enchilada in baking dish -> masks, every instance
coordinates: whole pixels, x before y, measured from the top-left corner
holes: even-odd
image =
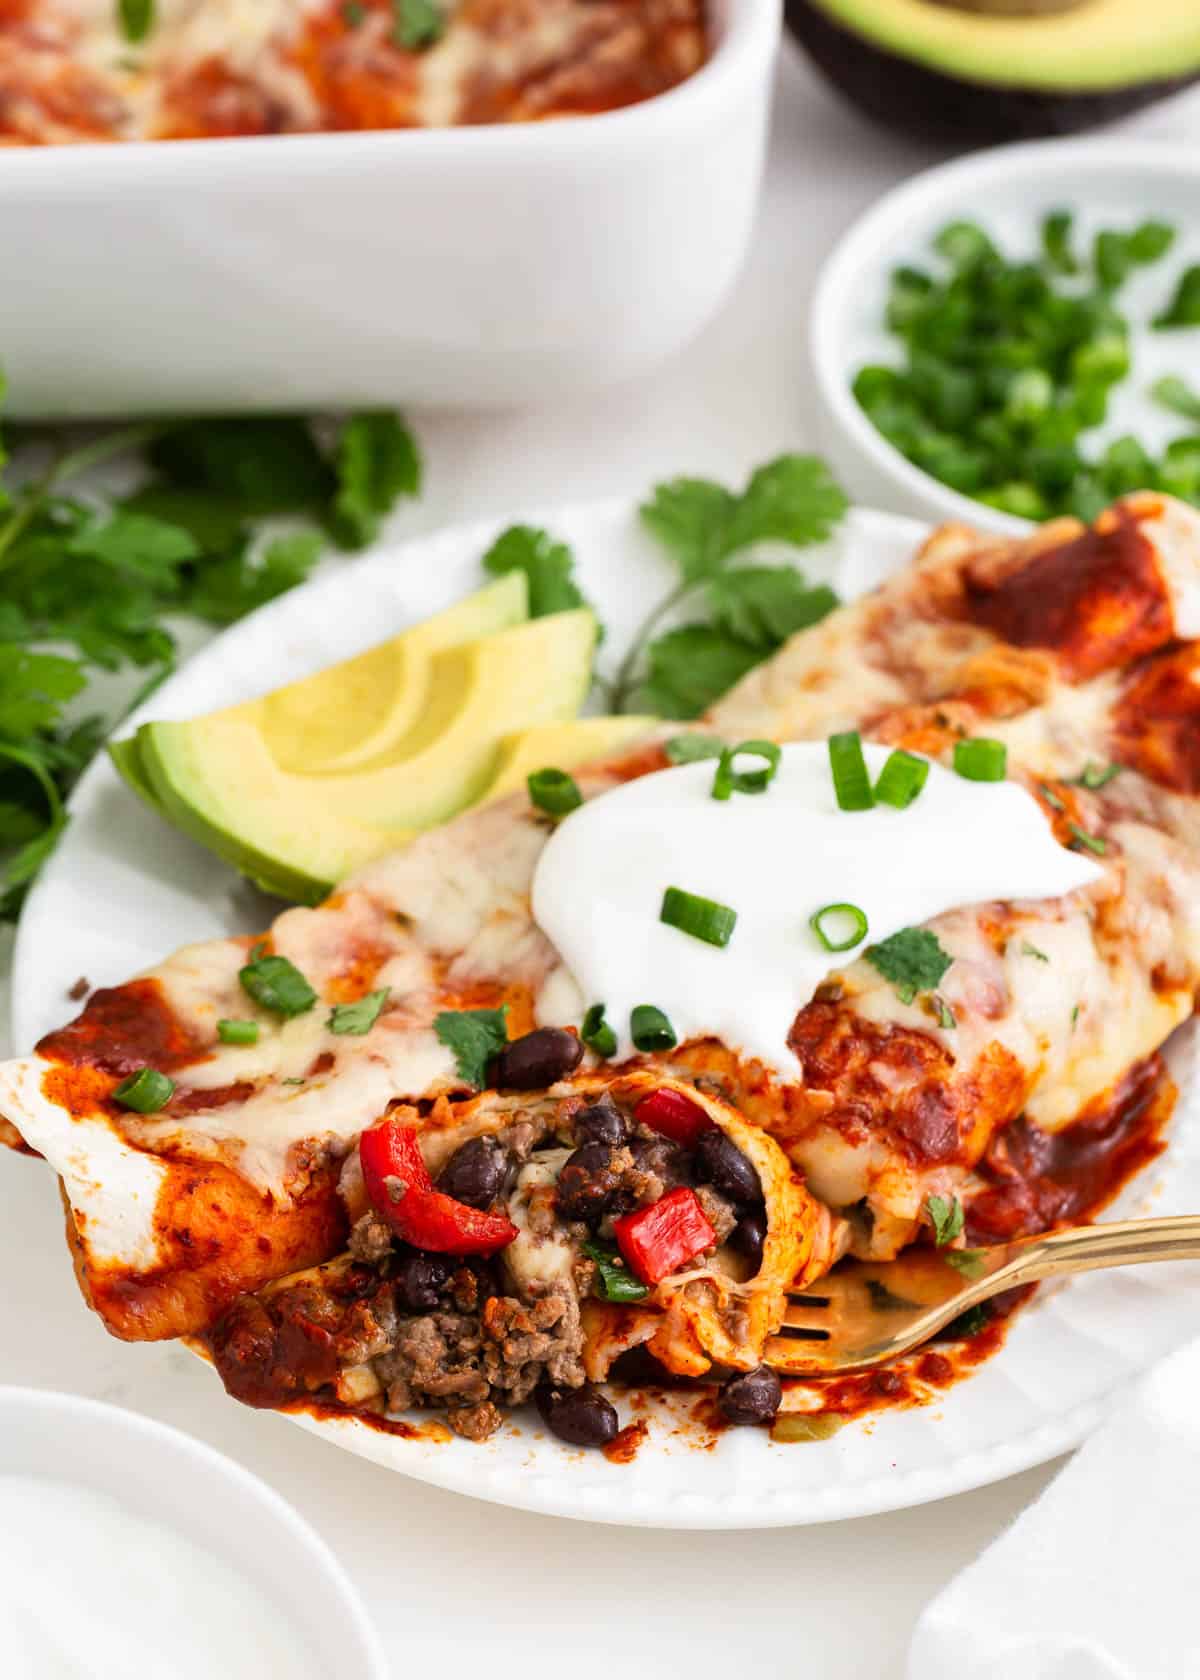
[[[971,1211],[1017,1119],[1049,1136],[1104,1099],[1191,1010],[1196,984],[1191,736],[1194,515],[1160,498],[1132,498],[1087,533],[1061,528],[1021,546],[942,532],[906,576],[798,638],[718,706],[703,727],[728,741],[813,740],[775,754],[672,765],[661,739],[578,780],[588,803],[556,830],[519,795],[469,814],[355,876],[319,910],[285,912],[268,939],[194,947],[131,984],[96,995],[79,1020],[0,1073],[0,1112],[63,1177],[80,1280],[110,1327],[129,1337],[208,1333],[236,1392],[238,1368],[221,1349],[251,1347],[248,1320],[278,1371],[298,1321],[337,1341],[342,1323],[285,1308],[382,1288],[395,1305],[400,1262],[441,1252],[406,1215],[449,1193],[432,1139],[490,1114],[529,1110],[546,1130],[526,1154],[492,1125],[501,1171],[478,1214],[518,1229],[511,1200],[531,1164],[552,1212],[582,1196],[588,1217],[557,1219],[580,1279],[581,1365],[595,1378],[625,1331],[672,1354],[750,1373],[780,1273],[748,1274],[731,1234],[757,1215],[765,1243],[800,1241],[806,1266],[825,1267],[846,1249],[883,1258],[931,1231],[930,1198]],[[775,906],[806,962],[785,1018],[738,1038],[736,1004],[713,993],[713,1014],[735,1023],[718,1038],[694,1021],[688,960],[670,968],[651,943],[632,1009],[584,990],[586,962],[563,956],[532,912],[541,871],[596,820],[645,787],[712,829],[716,820],[837,824],[860,863],[844,890],[814,903],[801,868]],[[995,874],[939,906],[865,891],[944,813],[986,831],[1002,800],[1029,844],[990,848],[997,871],[1032,858],[1032,874]],[[700,879],[723,840],[693,854],[680,844],[677,881],[646,873],[653,925],[666,886],[736,916],[724,946],[671,922],[661,932],[698,959],[762,951],[764,905],[747,874]],[[825,736],[865,735],[863,762],[877,788],[894,752],[928,768],[907,802],[841,809],[826,761]],[[701,1110],[700,1134],[715,1128],[752,1167],[738,1197],[725,1193],[708,1144],[685,1144],[639,1115],[628,1081],[646,1079]],[[347,1341],[328,1378],[377,1406],[393,1380],[426,1402],[437,1397],[388,1362],[413,1331],[393,1325]],[[382,1125],[414,1133],[429,1184],[385,1171],[364,1210],[356,1141]],[[665,1332],[666,1294],[694,1291],[721,1320],[722,1289],[766,1305],[718,1355],[713,1327]],[[547,1310],[545,1282],[505,1271],[511,1236],[468,1266],[481,1298]],[[635,1226],[659,1219],[702,1242],[654,1280]],[[684,1150],[677,1183],[633,1181],[621,1153],[659,1137]],[[629,1137],[581,1138],[571,1117],[607,1092]],[[954,769],[970,742],[1006,755],[1007,780],[992,787]],[[452,1272],[432,1288],[437,1305],[407,1318],[468,1317],[469,1284]],[[821,911],[868,907],[870,930],[849,945]],[[115,1096],[148,1069],[169,1082],[143,1110]],[[603,1266],[585,1248],[598,1246],[615,1279],[649,1292],[635,1301],[606,1300]],[[226,1043],[216,1024],[251,1016],[261,1028],[254,1044]],[[486,1335],[467,1329],[473,1378],[487,1371]],[[384,1223],[374,1260],[358,1227],[368,1213]],[[636,907],[613,901],[637,953]],[[521,1389],[489,1377],[483,1407]],[[710,798],[723,765],[730,797]],[[614,941],[599,927],[594,949],[612,954]],[[550,1032],[561,1060],[541,1061]]]
[[[0,7],[0,141],[14,144],[197,138],[530,121],[613,110],[663,92],[696,71],[706,58],[706,26],[700,0],[132,0],[4,0]]]

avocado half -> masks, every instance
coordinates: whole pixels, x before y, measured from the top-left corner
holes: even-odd
[[[1182,88],[1200,76],[1200,0],[784,0],[787,26],[832,83],[867,115],[884,124],[927,139],[971,143],[1067,134],[1113,120]]]

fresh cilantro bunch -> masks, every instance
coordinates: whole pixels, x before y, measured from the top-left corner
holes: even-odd
[[[101,710],[73,722],[97,671],[144,673],[134,706],[173,669],[180,619],[226,626],[305,579],[328,542],[344,548],[368,544],[397,498],[420,490],[420,461],[413,438],[397,415],[375,411],[351,417],[327,437],[302,418],[276,417],[198,419],[110,429],[78,445],[41,430],[24,433],[19,457],[36,469],[0,486],[0,918],[10,919],[65,826],[64,797],[121,714]],[[90,469],[114,462],[141,470],[142,482],[132,493],[104,499],[78,487]],[[265,519],[286,519],[287,528],[274,536],[261,528]]]
[[[797,631],[817,623],[839,603],[827,585],[813,585],[791,565],[732,565],[732,560],[762,543],[781,543],[798,548],[825,541],[846,512],[848,500],[820,459],[788,453],[755,470],[742,492],[734,492],[708,479],[679,478],[657,486],[639,512],[644,525],[666,548],[678,567],[679,583],[646,617],[618,671],[612,699],[614,711],[635,709],[677,719],[693,718]],[[697,616],[654,637],[661,621],[686,603]]]
[[[801,547],[826,540],[847,510],[847,498],[818,458],[786,454],[757,469],[740,493],[708,480],[682,477],[657,486],[639,512],[643,523],[670,553],[680,573],[677,585],[647,614],[611,683],[598,677],[612,711],[643,711],[674,719],[693,718],[797,631],[816,623],[838,604],[837,595],[825,585],[812,585],[793,565],[734,565],[733,561],[763,542]],[[526,575],[532,617],[588,605],[575,579],[572,549],[543,529],[516,525],[502,532],[482,559],[483,568],[495,576],[517,569]],[[691,615],[687,622],[653,636],[660,623],[686,604]]]

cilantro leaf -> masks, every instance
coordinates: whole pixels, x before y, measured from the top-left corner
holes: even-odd
[[[31,651],[15,643],[0,644],[0,735],[18,742],[57,723],[63,706],[86,686],[86,678],[78,662],[58,655]]]
[[[1200,421],[1200,395],[1182,378],[1171,374],[1158,379],[1151,387],[1149,394],[1159,406],[1179,414],[1192,421]]]
[[[422,472],[421,460],[414,437],[398,414],[389,411],[369,411],[354,416],[345,424],[337,444],[334,465],[338,486],[331,506],[334,532],[347,547],[363,547],[375,539],[381,522],[401,496],[416,496],[420,492]]]
[[[454,1053],[457,1073],[466,1085],[482,1090],[486,1086],[488,1062],[507,1044],[507,1004],[499,1008],[441,1012],[434,1018],[433,1027],[438,1040]]]
[[[304,420],[293,417],[226,417],[187,421],[168,428],[149,448],[149,460],[165,482],[175,487],[209,492],[236,499],[250,517],[325,507],[337,489],[335,476]]]
[[[983,1276],[986,1269],[986,1253],[983,1249],[964,1249],[946,1251],[942,1256],[944,1261],[970,1280],[974,1281]]]
[[[719,570],[728,555],[725,539],[737,500],[728,490],[710,480],[681,477],[656,486],[649,501],[639,509],[641,521],[674,557],[685,582],[694,583],[709,577]]]
[[[935,934],[927,929],[905,928],[865,950],[863,956],[896,988],[902,1002],[911,1002],[917,992],[935,990],[954,960],[941,947]]]
[[[445,31],[445,18],[434,0],[393,0],[393,22],[392,37],[396,45],[408,50],[416,50],[434,44]]]
[[[964,1224],[964,1210],[958,1198],[946,1198],[931,1194],[926,1201],[926,1208],[932,1223],[937,1247],[943,1247],[952,1241],[962,1232]]]
[[[760,650],[722,631],[698,623],[673,629],[656,639],[647,650],[648,676],[635,694],[635,708],[652,712],[663,717],[682,720],[696,717],[760,661]]]
[[[826,541],[847,510],[849,501],[820,458],[792,454],[779,457],[756,470],[734,507],[725,540],[727,553],[735,553],[753,544],[766,541],[784,542],[794,546],[804,546]]]
[[[1161,330],[1200,325],[1200,265],[1194,265],[1185,270],[1167,307],[1151,323],[1156,330]]]
[[[738,567],[720,572],[708,585],[709,608],[714,625],[768,655],[796,632],[820,621],[838,605],[838,597],[827,585],[810,586],[800,572],[789,566],[772,567]]]
[[[299,531],[273,540],[256,556],[247,542],[235,552],[199,566],[181,604],[192,614],[213,624],[224,625],[237,620],[305,580],[320,557],[324,545],[319,534],[309,531]]]
[[[574,559],[571,549],[542,528],[519,525],[507,528],[497,537],[482,559],[483,569],[497,577],[521,570],[527,578],[530,616],[534,618],[589,605],[574,579]]]
[[[229,551],[240,546],[249,538],[250,530],[245,507],[237,498],[212,491],[187,488],[163,482],[151,482],[123,499],[119,505],[124,511],[145,515],[187,532],[195,543],[197,550],[207,555]]]
[[[386,987],[366,994],[361,998],[351,1003],[335,1005],[328,1018],[327,1025],[330,1032],[336,1035],[364,1036],[373,1027],[388,999],[390,989]]]
[[[184,529],[141,512],[120,509],[105,520],[86,525],[71,536],[65,546],[72,555],[93,560],[113,571],[139,574],[160,587],[173,584],[181,565],[199,555],[199,549],[192,535]]]

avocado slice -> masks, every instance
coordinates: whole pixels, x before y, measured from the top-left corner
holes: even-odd
[[[159,808],[170,820],[269,891],[313,903],[353,869],[477,800],[493,780],[505,736],[531,725],[568,720],[577,710],[588,690],[597,626],[589,609],[575,609],[511,627],[438,652],[431,661],[419,719],[398,747],[353,768],[305,774],[283,768],[272,753],[253,708],[232,708],[183,723],[150,723],[138,730],[135,781],[148,782]],[[132,758],[127,751],[117,763],[127,776]]]
[[[302,773],[345,768],[385,754],[399,743],[421,713],[435,655],[445,649],[507,628],[528,619],[527,584],[523,574],[510,573],[447,609],[357,656],[278,689],[252,703],[267,748],[280,767]]]
[[[607,716],[573,719],[564,723],[536,726],[511,735],[504,740],[496,774],[482,798],[490,800],[525,788],[528,776],[539,768],[552,767],[570,770],[580,765],[604,760],[653,728],[658,720],[652,717],[631,715]]]
[[[1076,131],[1129,113],[1184,86],[1200,74],[1200,7],[1192,0],[784,0],[788,27],[835,86],[865,113],[883,123],[923,137],[964,142],[1026,138]]]

